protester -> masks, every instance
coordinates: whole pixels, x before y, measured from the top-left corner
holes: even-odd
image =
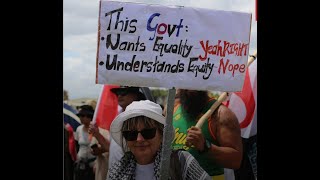
[[[124,112],[120,113],[111,124],[110,132],[111,136],[118,145],[121,146],[125,153],[121,160],[113,164],[113,166],[109,168],[108,180],[130,179],[143,180],[148,179],[159,179],[160,175],[160,169],[163,133],[165,122],[165,118],[162,114],[162,109],[160,105],[148,100],[144,100],[142,101],[135,101],[128,105]],[[209,175],[205,172],[191,154],[186,151],[176,151],[170,155],[171,159],[169,175],[170,179],[198,180],[207,179],[211,179]],[[173,128],[171,132],[173,133]]]
[[[240,167],[242,156],[242,148],[241,135],[239,123],[234,113],[224,105],[220,105],[206,121],[201,128],[195,127],[197,120],[201,118],[203,114],[207,112],[215,101],[213,98],[210,99],[207,91],[186,90],[178,89],[174,107],[173,121],[173,125],[175,129],[175,137],[172,145],[174,149],[178,149],[183,148],[192,154],[197,160],[203,169],[214,179],[224,179],[224,168],[237,169]]]
[[[118,99],[118,103],[121,108],[123,108],[118,112],[120,113],[124,111],[128,105],[132,103],[134,101],[145,100],[146,98],[141,89],[142,88],[136,87],[121,86],[117,88],[112,88],[111,91],[112,92],[117,95]],[[109,158],[109,164],[108,162],[109,168],[110,168],[114,162],[116,162],[120,160],[124,153],[119,145],[113,141],[112,136],[110,139]]]
[[[94,112],[94,109],[89,105],[85,105],[81,106],[78,114],[76,114],[80,117],[81,125],[77,127],[75,134],[75,139],[77,143],[78,147],[77,156],[77,160],[75,166],[75,180],[94,180],[94,174],[93,169],[94,161],[96,158],[95,156],[91,154],[91,140],[92,136],[88,134],[89,125],[92,120]]]

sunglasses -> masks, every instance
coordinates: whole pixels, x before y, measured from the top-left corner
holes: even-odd
[[[116,91],[118,92],[116,93],[118,97],[120,95],[125,96],[130,93],[129,92],[128,90],[119,90],[120,91]]]
[[[133,141],[137,140],[138,133],[142,133],[140,134],[144,137],[143,138],[147,140],[150,139],[154,138],[156,134],[156,128],[149,128],[147,129],[147,128],[140,131],[135,130],[131,131],[123,131],[122,134],[127,141]]]

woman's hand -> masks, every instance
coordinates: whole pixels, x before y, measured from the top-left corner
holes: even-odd
[[[95,124],[90,124],[89,126],[88,133],[91,134],[96,137],[99,133],[99,129],[97,125]]]

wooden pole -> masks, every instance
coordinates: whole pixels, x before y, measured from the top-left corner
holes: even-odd
[[[199,120],[196,125],[196,127],[201,128],[206,119],[208,119],[220,104],[224,101],[225,101],[229,94],[228,92],[223,92],[219,97],[218,99],[210,108]],[[249,56],[247,67],[249,67],[249,66],[257,57],[257,51],[255,51],[252,56],[251,54],[250,57]]]

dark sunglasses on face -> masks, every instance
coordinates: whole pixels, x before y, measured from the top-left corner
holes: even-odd
[[[140,131],[135,130],[129,131],[123,131],[122,134],[127,141],[133,141],[137,140],[138,133],[142,133],[140,134],[144,137],[143,138],[147,140],[150,139],[154,138],[156,134],[156,128],[148,128],[144,129]]]
[[[121,90],[116,93],[118,97],[120,95],[125,96],[130,92],[126,90]]]

